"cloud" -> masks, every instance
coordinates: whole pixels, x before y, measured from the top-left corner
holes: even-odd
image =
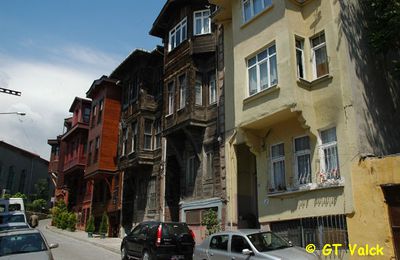
[[[65,47],[65,61],[69,59],[70,63],[51,61],[54,56],[44,60],[38,60],[8,56],[0,53],[0,87],[21,91],[21,97],[0,93],[0,112],[25,112],[27,116],[7,115],[0,115],[0,140],[38,154],[45,159],[49,159],[50,147],[47,143],[47,139],[53,138],[62,133],[64,118],[70,116],[69,108],[76,96],[84,97],[92,82],[104,74],[108,74],[117,64],[114,57],[83,47]],[[59,51],[56,61],[60,60],[63,52]]]

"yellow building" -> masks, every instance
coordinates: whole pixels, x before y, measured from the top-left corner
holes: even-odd
[[[396,102],[387,89],[372,89],[380,80],[374,68],[368,65],[369,57],[360,40],[362,31],[358,31],[357,1],[286,0],[209,0],[220,8],[214,15],[214,21],[222,25],[224,32],[224,47],[223,51],[224,65],[218,72],[223,81],[225,92],[225,150],[228,204],[227,213],[227,225],[233,228],[255,227],[259,226],[270,228],[301,247],[313,242],[320,250],[326,243],[342,243],[345,250],[352,241],[357,241],[357,228],[359,224],[353,218],[357,213],[355,199],[360,200],[360,194],[354,194],[352,168],[358,166],[359,158],[367,154],[387,154],[399,151],[399,131],[395,129],[399,119],[391,120],[389,108],[393,108]]]

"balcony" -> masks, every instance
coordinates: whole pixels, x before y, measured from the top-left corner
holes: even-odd
[[[121,156],[120,159],[119,165],[120,169],[125,169],[129,167],[141,165],[153,165],[155,161],[159,160],[161,157],[161,149],[149,150],[143,150],[143,149],[138,151],[132,152],[126,155]]]
[[[85,169],[86,161],[86,157],[84,156],[77,156],[70,159],[67,158],[64,162],[64,166],[63,169],[64,173],[66,173],[79,169],[83,171]]]

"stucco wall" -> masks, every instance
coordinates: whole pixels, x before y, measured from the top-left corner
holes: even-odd
[[[391,259],[390,257],[394,255],[391,232],[391,228],[389,223],[388,208],[380,185],[389,184],[400,184],[400,176],[399,172],[400,166],[400,155],[381,158],[374,158],[363,160],[359,162],[354,162],[352,167],[353,189],[353,196],[354,200],[355,214],[347,218],[349,241],[351,244],[368,245],[374,246],[378,244],[384,248],[383,252],[385,256],[383,259]]]

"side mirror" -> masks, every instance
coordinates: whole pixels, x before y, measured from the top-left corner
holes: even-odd
[[[248,256],[253,255],[253,251],[252,251],[248,249],[244,249],[242,250],[242,254],[243,254]]]
[[[59,244],[57,243],[53,244],[50,244],[49,247],[51,249],[58,248],[59,246]]]

